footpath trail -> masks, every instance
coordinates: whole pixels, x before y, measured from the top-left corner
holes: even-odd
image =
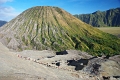
[[[70,66],[66,65],[68,64],[67,60],[71,60],[73,59],[77,60],[87,58],[85,59],[93,57],[84,52],[81,53],[81,52],[74,50],[68,50],[66,51],[70,54],[64,55],[56,55],[54,51],[45,50],[41,51],[27,50],[20,52],[14,52],[10,51],[10,50],[0,43],[0,80],[102,80],[102,77],[100,76],[92,76],[88,73],[82,70],[77,71],[75,70],[75,66]],[[104,62],[103,64],[103,68],[108,71],[111,75],[116,74],[116,75],[119,74],[120,69],[118,63],[116,66],[116,63],[108,60],[109,61]],[[110,80],[119,80],[119,78],[118,79],[116,78],[110,77]],[[114,60],[114,58],[117,59],[117,58],[120,59],[116,56],[112,58],[110,58]],[[60,65],[55,65],[58,63],[60,63]],[[115,77],[120,77],[118,76],[120,75],[116,76]],[[111,71],[109,70],[113,70],[113,72]],[[95,61],[95,59],[92,60]],[[89,67],[88,64],[87,66]],[[107,78],[109,78],[108,76]],[[116,67],[117,66],[119,67]]]
[[[38,62],[38,60],[32,58],[26,57],[21,55],[16,52],[12,52],[8,49],[2,45],[0,42],[0,80],[80,80],[80,79],[84,80],[86,79],[81,79],[85,76],[79,74],[75,72],[70,71],[59,68],[56,66],[51,66],[48,64],[40,62]]]

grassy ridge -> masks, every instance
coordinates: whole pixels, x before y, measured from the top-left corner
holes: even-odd
[[[73,15],[76,17],[84,22],[85,22],[95,27],[101,27],[105,26],[103,27],[111,26],[115,26],[120,27],[120,6],[119,8],[107,10],[108,11],[97,11],[93,13],[89,14],[85,14]]]

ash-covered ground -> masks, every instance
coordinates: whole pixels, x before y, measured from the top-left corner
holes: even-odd
[[[97,57],[92,56],[85,52],[83,52],[76,50],[66,50],[61,52],[57,52],[49,50],[38,51],[32,50],[25,50],[21,52],[13,52],[9,50],[9,49],[5,47],[0,43],[0,80],[120,80],[120,55],[118,55],[111,57],[107,56]]]

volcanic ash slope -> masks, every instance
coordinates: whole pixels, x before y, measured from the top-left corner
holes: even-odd
[[[76,18],[69,13],[62,9],[57,7],[45,6],[36,6],[38,7],[33,7],[31,8],[26,10],[18,16],[0,28],[0,41],[6,46],[11,49],[18,50],[32,49],[37,50],[45,50],[47,49],[59,51],[63,50],[74,49],[85,51],[86,51],[94,55],[99,55],[102,53],[108,55],[120,54],[120,39],[114,36],[103,32],[97,29],[96,29],[89,25]]]

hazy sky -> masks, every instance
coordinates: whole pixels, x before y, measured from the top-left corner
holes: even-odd
[[[90,13],[94,12],[98,10],[103,11],[113,8],[115,8],[120,7],[120,0],[0,0],[0,20],[4,20],[8,21],[12,19],[25,10],[32,7],[37,6],[56,6],[61,8],[72,14],[81,14]]]

